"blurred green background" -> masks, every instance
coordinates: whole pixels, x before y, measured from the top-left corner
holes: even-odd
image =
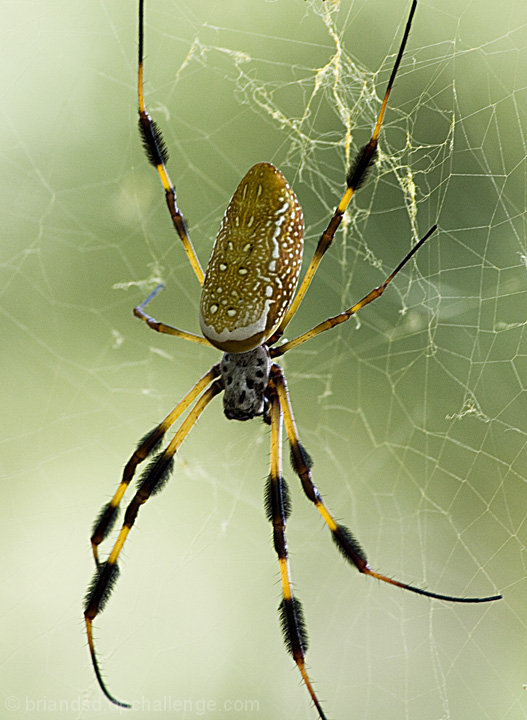
[[[412,244],[437,220],[440,229],[382,299],[353,320],[283,358],[300,433],[315,462],[315,479],[334,513],[354,530],[377,570],[435,591],[464,595],[505,593],[499,604],[464,607],[429,601],[363,578],[343,563],[288,468],[294,510],[287,529],[295,588],[304,605],[312,643],[307,661],[329,718],[518,720],[527,717],[526,418],[526,309],[525,185],[527,165],[527,8],[522,0],[505,3],[421,0],[388,113],[378,161],[290,329],[291,336],[350,305],[383,279]],[[117,713],[96,688],[85,641],[81,605],[92,570],[89,536],[93,517],[113,492],[135,443],[218,357],[218,353],[152,333],[130,313],[160,279],[167,285],[151,312],[165,321],[196,332],[199,289],[170,223],[159,182],[142,153],[136,130],[136,4],[128,0],[3,2],[1,323],[2,327],[2,568],[0,717],[114,717]],[[307,258],[343,190],[346,161],[368,139],[406,19],[407,2],[330,0],[216,1],[151,0],[146,4],[147,104],[163,129],[170,151],[169,168],[199,256],[205,266],[227,200],[250,165],[263,159],[276,163],[292,183],[305,210]],[[277,565],[261,499],[269,458],[269,429],[260,423],[228,423],[217,400],[184,444],[170,485],[144,508],[122,556],[120,581],[95,630],[103,671],[114,694],[137,705],[133,716],[315,718],[316,714],[281,641],[276,610],[280,597]]]

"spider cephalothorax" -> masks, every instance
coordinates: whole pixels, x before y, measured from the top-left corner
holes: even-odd
[[[321,719],[326,718],[305,668],[307,638],[300,601],[293,593],[285,532],[290,509],[287,489],[282,474],[282,423],[285,429],[291,452],[292,467],[308,500],[314,505],[331,533],[332,539],[345,559],[362,573],[407,590],[433,598],[461,602],[486,602],[501,596],[462,598],[433,593],[379,574],[370,568],[364,552],[350,531],[334,518],[314,483],[311,472],[312,463],[299,438],[283,370],[272,360],[323,332],[341,324],[378,297],[434,231],[435,226],[416,244],[384,281],[355,304],[291,340],[277,344],[303,298],[352,198],[376,155],[379,134],[393,82],[404,51],[417,1],[413,0],[406,28],[371,138],[361,150],[348,173],[346,190],[320,239],[296,295],[303,245],[303,219],[299,202],[283,175],[271,163],[258,163],[250,168],[235,191],[224,216],[205,275],[187,232],[166,167],[168,155],[160,132],[146,110],[143,94],[143,0],[139,1],[139,125],[147,156],[160,175],[172,221],[202,289],[200,311],[201,336],[164,324],[147,315],[144,308],[158,293],[159,287],[133,312],[152,329],[224,351],[223,359],[204,374],[160,423],[142,439],[124,469],[122,479],[112,499],[104,505],[93,526],[91,540],[96,570],[86,597],[84,614],[92,663],[100,687],[110,701],[125,708],[130,706],[117,700],[106,687],[95,651],[92,626],[94,618],[102,611],[118,576],[118,558],[143,504],[163,487],[173,465],[173,458],[201,414],[214,397],[224,391],[224,413],[228,419],[246,420],[261,415],[271,428],[271,465],[265,496],[266,514],[273,527],[273,543],[278,559],[282,596],[279,612],[285,643],[297,666]],[[99,560],[98,546],[112,530],[121,501],[139,464],[158,450],[167,431],[183,414],[187,413],[174,435],[141,474],[136,491],[128,505],[118,537],[105,563]]]
[[[263,414],[265,409],[265,394],[269,381],[271,361],[268,349],[264,344],[254,349],[243,353],[225,353],[220,363],[220,367],[224,388],[223,404],[225,416],[229,419],[248,420]]]

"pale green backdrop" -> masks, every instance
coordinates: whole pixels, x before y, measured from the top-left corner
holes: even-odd
[[[527,10],[522,0],[505,3],[422,0],[388,111],[379,160],[292,326],[292,335],[349,305],[382,280],[415,240],[437,221],[440,229],[382,299],[347,324],[284,359],[300,433],[315,462],[315,479],[333,511],[355,531],[376,569],[431,590],[462,595],[505,593],[496,605],[454,606],[413,596],[360,576],[338,557],[325,528],[287,467],[294,505],[288,534],[296,592],[304,603],[311,640],[309,668],[329,718],[337,720],[519,720],[527,717],[527,610],[526,291],[525,195],[527,160]],[[160,279],[167,284],[151,311],[168,322],[196,332],[199,289],[168,219],[159,182],[143,156],[136,130],[136,4],[130,0],[6,1],[2,4],[1,278],[2,398],[2,578],[0,718],[108,718],[118,716],[96,687],[82,626],[82,598],[93,570],[88,538],[93,517],[111,495],[135,443],[218,357],[216,352],[152,333],[130,313]],[[205,265],[224,209],[240,178],[254,161],[269,160],[282,167],[305,208],[307,257],[342,191],[347,156],[368,139],[408,11],[405,0],[275,0],[150,0],[146,5],[147,100],[171,148],[169,167],[200,258]],[[217,400],[184,445],[169,486],[142,510],[121,562],[122,576],[105,613],[96,622],[97,645],[110,690],[138,708],[126,717],[311,719],[317,716],[282,645],[276,612],[280,596],[277,565],[261,499],[269,459],[267,426],[227,422]]]

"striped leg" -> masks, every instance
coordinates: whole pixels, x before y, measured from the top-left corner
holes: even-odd
[[[165,287],[160,283],[141,304],[133,309],[134,316],[144,321],[148,327],[158,332],[178,337],[182,339],[206,346],[211,347],[211,343],[202,336],[182,330],[158,321],[146,313],[144,309],[149,302]]]
[[[278,558],[283,599],[279,607],[280,622],[286,647],[292,656],[299,670],[313,702],[317,709],[321,720],[325,720],[325,716],[306,671],[305,662],[305,654],[307,650],[307,635],[301,602],[293,595],[289,566],[287,545],[285,531],[287,519],[290,513],[290,504],[287,486],[281,472],[281,457],[282,413],[276,391],[271,387],[271,406],[270,410],[271,430],[271,462],[270,475],[266,486],[265,505],[267,516],[273,527],[274,547]]]
[[[166,418],[140,440],[136,449],[124,468],[122,479],[112,499],[102,507],[93,525],[91,540],[93,555],[97,566],[99,565],[98,546],[110,533],[117,519],[118,509],[125,492],[135,473],[136,467],[158,448],[166,432],[181,415],[194,401],[198,396],[219,374],[219,365],[215,365],[201,378],[166,417]]]
[[[285,342],[279,346],[270,349],[271,358],[278,357],[327,330],[331,329],[337,325],[347,321],[355,314],[364,307],[381,296],[387,287],[406,264],[435,231],[438,225],[434,225],[411,249],[392,272],[384,281],[381,285],[372,290],[358,302],[348,309],[320,323],[313,328],[290,341]]]
[[[107,561],[98,565],[86,596],[84,614],[90,653],[95,673],[102,691],[111,702],[122,707],[130,707],[129,705],[118,700],[109,692],[102,677],[94,646],[92,625],[95,618],[103,609],[112,591],[119,573],[117,561],[128,535],[134,524],[140,508],[151,496],[159,492],[167,481],[172,468],[174,455],[210,401],[223,389],[221,381],[216,380],[200,397],[179,428],[165,450],[154,457],[138,481],[138,489],[127,508],[121,530]]]
[[[275,342],[283,333],[286,327],[296,312],[311,283],[313,278],[324,255],[330,246],[353,195],[365,180],[369,169],[376,156],[379,135],[387,107],[389,98],[394,82],[406,45],[417,4],[417,0],[413,0],[404,33],[372,135],[369,141],[359,152],[347,175],[347,188],[334,213],[326,229],[320,238],[313,257],[300,286],[294,300],[270,342]]]
[[[138,97],[139,129],[142,139],[144,148],[149,161],[157,170],[164,188],[167,205],[175,228],[182,242],[189,261],[199,282],[203,284],[204,274],[191,241],[183,218],[178,207],[175,190],[166,168],[166,163],[168,159],[168,151],[160,130],[147,111],[145,105],[143,87],[143,58],[144,38],[143,17],[144,1],[140,0],[139,7],[138,75]]]
[[[371,569],[368,563],[365,552],[348,528],[337,522],[324,503],[319,492],[312,479],[311,473],[312,461],[300,442],[289,398],[286,382],[281,367],[274,363],[271,370],[271,378],[276,387],[285,423],[286,430],[291,448],[291,459],[294,470],[299,477],[306,495],[318,510],[332,534],[333,541],[345,559],[362,573],[417,594],[446,601],[464,603],[475,603],[488,602],[500,599],[502,595],[497,595],[486,597],[458,597],[430,592],[383,575]]]

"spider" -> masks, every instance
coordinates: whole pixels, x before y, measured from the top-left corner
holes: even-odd
[[[347,175],[345,192],[321,237],[296,294],[303,251],[303,215],[296,195],[280,171],[268,162],[259,162],[245,173],[227,208],[204,275],[177,204],[176,193],[166,168],[168,154],[161,132],[146,110],[143,91],[143,34],[144,0],[139,0],[138,94],[139,128],[147,158],[159,173],[172,221],[201,287],[199,319],[202,337],[157,321],[144,310],[163,286],[158,286],[133,313],[154,330],[224,351],[221,360],[202,376],[164,420],[142,438],[125,467],[121,481],[112,499],[103,506],[93,526],[91,541],[96,570],[86,596],[84,615],[92,664],[102,692],[114,705],[131,707],[112,696],[103,679],[94,646],[92,622],[103,609],[118,578],[118,558],[142,505],[165,486],[173,465],[174,456],[199,417],[213,398],[222,392],[225,417],[242,421],[260,417],[270,426],[270,472],[265,491],[265,510],[272,525],[283,598],[278,609],[286,648],[292,656],[321,720],[326,718],[306,670],[307,635],[301,603],[292,590],[285,530],[290,511],[289,491],[281,472],[283,422],[290,447],[292,466],[307,497],[321,514],[341,555],[361,573],[420,595],[452,602],[474,603],[496,601],[501,595],[486,597],[457,597],[430,592],[380,574],[369,566],[365,553],[351,532],[333,517],[312,479],[312,461],[299,439],[284,373],[276,358],[345,321],[378,297],[437,228],[433,227],[418,241],[385,280],[352,306],[293,339],[278,343],[307,291],[325,252],[330,246],[354,192],[359,188],[376,156],[378,140],[393,83],[405,49],[417,3],[412,1],[406,26],[371,138],[358,154]],[[138,487],[125,512],[122,527],[106,562],[99,561],[98,545],[111,533],[120,504],[139,464],[149,457],[153,457],[138,480]],[[158,451],[166,432],[188,410],[187,415],[164,450]]]

